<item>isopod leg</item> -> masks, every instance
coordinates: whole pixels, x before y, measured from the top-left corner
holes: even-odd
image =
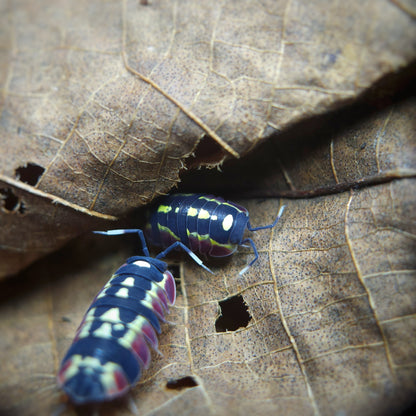
[[[280,209],[276,218],[273,223],[268,225],[255,227],[252,227],[249,221],[248,221],[247,225],[247,229],[250,231],[255,231],[264,229],[268,229],[272,228],[277,224],[281,217],[285,208],[285,205],[283,205]]]
[[[187,247],[182,243],[178,241],[177,241],[156,256],[157,259],[160,259],[164,257],[171,251],[179,247],[185,251],[195,262],[209,272],[213,274],[214,274],[209,268],[205,266],[201,259],[197,256]]]
[[[245,239],[244,239],[241,244],[248,243],[252,248],[255,256],[253,260],[245,267],[239,272],[239,275],[241,275],[245,273],[257,260],[259,256],[258,253],[257,249],[254,242],[249,238]]]
[[[109,235],[121,235],[126,234],[137,233],[140,239],[142,245],[142,249],[145,256],[148,257],[150,256],[145,239],[143,232],[141,229],[113,229],[115,230],[99,231],[94,231],[92,232],[96,234]]]

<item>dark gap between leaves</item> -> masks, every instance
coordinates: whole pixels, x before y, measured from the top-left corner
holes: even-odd
[[[189,376],[187,376],[177,379],[171,379],[166,383],[166,387],[167,389],[176,390],[181,390],[187,388],[195,387],[199,385],[198,384],[193,377]]]
[[[242,327],[246,327],[250,321],[251,317],[248,311],[248,308],[244,300],[243,296],[237,295],[219,302],[219,305],[221,309],[221,314],[219,318],[215,322],[216,331],[219,332],[234,331]]]
[[[14,194],[12,189],[8,188],[2,188],[4,189],[0,189],[0,201],[6,211],[11,212],[17,212],[21,214],[25,212],[26,208],[24,202],[22,201]]]
[[[197,168],[201,165],[210,166],[215,166],[225,159],[223,158],[227,153],[217,142],[208,135],[204,135],[200,140],[194,152],[194,158],[187,158],[187,168],[190,169]]]
[[[22,182],[26,183],[33,186],[37,184],[40,178],[45,170],[44,168],[34,163],[30,162],[25,166],[18,167],[15,171],[16,178]]]

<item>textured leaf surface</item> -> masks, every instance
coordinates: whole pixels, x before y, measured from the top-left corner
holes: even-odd
[[[279,136],[278,140],[271,139],[245,159],[243,169],[238,161],[232,161],[225,163],[221,170],[203,171],[193,172],[185,178],[183,188],[189,190],[198,189],[198,184],[207,182],[206,190],[219,194],[226,194],[235,197],[239,195],[252,196],[275,196],[308,197],[337,192],[359,186],[367,186],[400,178],[410,178],[416,176],[416,99],[411,96],[392,100],[387,98],[388,105],[380,107],[380,101],[365,100],[356,105],[328,115],[300,123]]]
[[[45,3],[1,2],[1,64],[2,94],[1,140],[7,152],[0,152],[2,209],[0,214],[2,255],[1,274],[12,272],[85,230],[113,226],[102,222],[150,200],[177,181],[179,170],[194,149],[198,155],[194,163],[217,163],[223,156],[210,146],[197,148],[200,139],[213,133],[239,153],[249,152],[254,144],[280,129],[281,136],[269,140],[236,168],[226,167],[218,182],[192,173],[193,185],[238,196],[234,199],[249,208],[253,225],[271,223],[283,202],[288,207],[276,229],[260,231],[253,236],[260,253],[260,261],[241,278],[238,273],[252,257],[251,249],[241,248],[232,258],[208,263],[216,275],[209,275],[183,257],[173,269],[180,287],[177,302],[159,339],[163,358],[154,354],[152,364],[131,394],[141,415],[359,415],[397,415],[415,399],[416,377],[415,143],[415,101],[409,98],[386,105],[386,92],[379,89],[383,105],[370,111],[365,100],[351,110],[313,119],[309,116],[329,111],[362,93],[366,87],[414,58],[414,27],[411,2],[373,2],[328,5],[328,2],[223,2],[194,7],[192,2],[154,2],[145,7],[138,2],[84,4],[57,2],[47,8]],[[124,259],[137,252],[137,239],[86,236],[0,285],[0,415],[44,415],[58,409],[61,398],[54,381],[57,368],[90,301]],[[118,402],[100,407],[100,415],[131,415],[125,402]],[[221,302],[232,299],[249,312],[230,315]],[[221,332],[219,322],[224,318],[239,328]],[[260,197],[284,195],[284,199],[241,199],[242,194]],[[91,414],[91,410],[66,408],[62,414]],[[46,168],[39,178],[34,165]]]
[[[405,2],[381,1],[335,3],[330,6],[325,1],[227,1],[223,2],[171,1],[90,1],[87,6],[81,1],[4,1],[0,2],[0,80],[1,98],[0,136],[3,150],[0,154],[1,236],[0,275],[15,273],[34,259],[60,246],[74,236],[96,227],[97,220],[117,217],[167,191],[179,181],[179,172],[200,143],[215,141],[216,149],[203,153],[202,163],[217,164],[226,156],[237,156],[247,153],[260,141],[311,115],[324,113],[354,99],[383,76],[394,73],[414,59],[416,30],[411,6]],[[27,181],[21,174],[29,165],[39,168]]]
[[[414,400],[416,389],[416,264],[415,223],[416,184],[414,178],[404,175],[380,184],[367,182],[343,192],[331,193],[313,198],[237,200],[249,209],[253,225],[268,224],[274,219],[282,202],[288,206],[276,229],[260,231],[253,236],[260,253],[260,260],[242,277],[237,274],[252,257],[251,249],[241,248],[232,258],[209,262],[216,275],[210,275],[184,258],[179,268],[173,267],[179,287],[178,300],[169,318],[175,325],[165,325],[159,342],[163,357],[153,354],[153,363],[131,395],[141,414],[262,415],[397,415]],[[137,252],[137,241],[89,236],[35,265],[14,279],[2,282],[0,289],[0,345],[2,368],[0,375],[0,413],[28,415],[50,414],[58,405],[59,399],[54,380],[59,363],[70,343],[84,312],[96,293],[125,258]],[[397,159],[397,172],[404,172],[404,162],[415,156],[414,103],[407,100],[357,124],[354,137],[349,132],[334,138],[334,147],[356,149],[359,155],[362,146],[351,138],[365,136],[377,141],[379,150],[391,143],[394,149],[407,148],[407,152],[378,151],[378,166],[386,166]],[[130,415],[126,404],[117,402],[100,408],[100,415]],[[241,311],[231,316],[221,304],[231,298],[248,308],[249,321]],[[303,160],[299,160],[298,169],[293,166],[293,178],[303,183]],[[225,333],[219,324],[221,314],[236,326]],[[376,134],[375,126],[384,126],[385,136]],[[74,414],[73,409],[67,407],[64,414]],[[74,413],[89,414],[88,408]],[[356,159],[349,158],[350,163],[357,167]]]
[[[415,181],[407,179],[349,192],[312,199],[287,201],[286,213],[275,230],[258,232],[255,239],[260,253],[260,261],[241,278],[237,273],[252,256],[248,249],[241,249],[230,261],[210,264],[216,273],[213,277],[186,262],[179,273],[180,294],[169,319],[176,325],[165,325],[160,341],[163,357],[153,356],[154,362],[132,394],[141,414],[172,415],[176,414],[229,415],[255,414],[316,415],[351,414],[356,415],[395,415],[413,399],[415,391],[416,328],[415,301]],[[11,280],[1,307],[1,337],[2,365],[0,396],[4,414],[48,414],[58,401],[57,395],[44,388],[53,386],[53,375],[88,304],[113,271],[132,251],[132,247],[111,251],[114,241],[106,248],[90,239],[69,251],[72,256],[81,255],[89,246],[90,262],[71,264],[72,260],[65,251],[30,269],[22,279],[29,279],[22,288],[18,279]],[[251,320],[236,331],[216,332],[216,321],[219,316],[219,301],[239,295],[247,305]],[[260,201],[243,201],[252,213],[253,224],[262,224],[273,220],[281,201],[276,200]],[[196,387],[167,389],[167,383],[191,376]],[[129,414],[126,405],[118,403],[102,409],[103,414],[116,415]]]

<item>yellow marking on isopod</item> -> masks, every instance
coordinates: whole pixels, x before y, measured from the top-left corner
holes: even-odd
[[[165,213],[165,214],[169,213],[172,209],[172,207],[168,205],[160,205],[158,208],[157,212]]]
[[[97,337],[107,339],[111,338],[112,326],[110,323],[104,322],[102,325],[95,330],[93,331],[92,335],[96,336]]]
[[[150,291],[147,291],[146,295],[144,299],[144,300],[149,302],[151,304],[153,299],[158,299],[158,298],[155,294]]]
[[[98,317],[100,320],[104,320],[110,322],[119,322],[121,321],[120,317],[120,313],[119,308],[111,308]]]
[[[137,318],[130,322],[127,326],[136,332],[140,332],[145,324],[151,325],[147,319],[141,315],[138,315]]]
[[[113,324],[113,329],[119,331],[124,329],[125,327],[126,326],[122,323],[117,323]]]
[[[228,214],[224,219],[222,223],[222,228],[223,226],[224,231],[226,231],[230,230],[233,224],[234,220],[233,216],[230,214]]]
[[[96,379],[96,373],[100,374],[99,378],[101,383],[103,384],[108,392],[117,392],[118,389],[114,379],[114,375],[116,371],[121,371],[124,375],[124,371],[120,365],[111,361],[101,364],[100,360],[97,358],[89,356],[83,357],[78,354],[76,354],[70,357],[71,361],[71,365],[67,369],[63,375],[65,381],[70,379],[79,373],[79,369],[83,367],[84,374],[91,375]]]
[[[122,336],[124,337],[120,337],[117,341],[119,344],[128,349],[132,349],[132,345],[134,341],[135,341],[139,334],[138,332],[132,329],[130,329]],[[145,342],[145,344],[147,348],[147,344]]]
[[[211,220],[215,220],[214,221],[218,219],[217,215],[212,215],[211,218]]]
[[[203,209],[201,209],[198,215],[198,219],[209,219],[210,217],[210,215],[208,211]]]
[[[187,213],[187,215],[191,216],[191,217],[199,215],[198,214],[198,210],[192,207],[189,207]]]
[[[134,262],[131,264],[137,265],[135,266],[142,267],[151,268],[151,264],[143,260],[139,260]]]
[[[114,324],[114,328],[117,325],[122,325],[128,328],[131,328],[136,331],[140,331],[144,324],[148,324],[150,325],[147,319],[140,315],[135,319],[129,323],[124,323],[126,324],[121,323],[120,317],[119,308],[112,308],[105,312],[99,316],[94,316],[94,309],[89,312],[86,317],[84,325],[87,329],[86,334],[82,335],[84,337],[89,335],[89,328],[91,327],[92,323],[98,320],[108,322]]]
[[[207,196],[200,196],[199,199],[202,199],[210,202],[214,202],[218,204],[216,205],[221,205],[226,206],[232,208],[239,213],[243,213],[246,215],[248,215],[245,209],[240,208],[235,205],[232,203],[225,201],[221,202],[215,199],[206,197]]]
[[[175,239],[175,240],[179,241],[181,239],[175,234],[167,227],[163,226],[159,224],[158,225],[159,232],[165,232],[167,233]]]
[[[115,294],[115,296],[122,298],[126,298],[126,300],[129,296],[129,292],[128,289],[123,287],[124,288],[120,288]]]
[[[178,207],[176,207],[174,212],[177,213],[178,213],[180,208]]]
[[[98,295],[97,294],[96,299],[99,299],[105,296],[107,296],[106,291],[106,290],[110,288],[111,286],[112,285],[108,284],[106,286],[102,288]]]
[[[135,279],[132,277],[127,277],[121,284],[125,286],[132,287],[133,287],[135,283]]]
[[[156,300],[162,307],[162,304],[160,300],[158,295],[155,293],[157,286],[154,285],[154,282],[151,282],[151,287],[149,291],[148,290],[146,296],[150,296],[150,298]]]
[[[77,374],[79,366],[81,365],[83,361],[83,357],[77,354],[70,357],[71,361],[71,365],[68,367],[63,375],[64,379],[67,380],[71,378]]]
[[[203,241],[210,240],[210,238],[209,234],[199,234],[196,232],[191,232],[188,228],[187,231],[187,235],[188,237],[191,236],[197,239],[199,240],[197,241]]]
[[[90,329],[92,325],[93,321],[92,319],[90,322],[84,322],[84,325],[83,325],[81,330],[78,335],[79,339],[80,338],[88,337],[90,334]]]
[[[189,232],[189,229],[187,234],[189,238],[190,235],[199,241],[209,241],[210,245],[219,247],[223,247],[231,251],[230,254],[231,254],[236,251],[236,250],[238,246],[237,244],[225,243],[226,244],[219,243],[208,236],[210,234],[200,235],[196,232]]]
[[[148,307],[149,309],[153,310],[152,300],[151,295],[150,297],[148,293],[145,298],[142,301],[141,299],[141,304]]]

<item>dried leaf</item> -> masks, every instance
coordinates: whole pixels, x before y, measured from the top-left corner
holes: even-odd
[[[251,250],[242,248],[232,258],[208,262],[216,275],[209,275],[185,258],[175,270],[180,294],[169,318],[175,325],[164,325],[160,341],[163,358],[154,354],[152,364],[131,394],[141,414],[262,415],[396,415],[415,400],[416,361],[415,158],[414,100],[402,100],[369,115],[367,111],[343,121],[344,112],[310,121],[303,118],[335,107],[348,98],[342,91],[354,91],[353,97],[374,81],[412,58],[412,30],[406,2],[348,3],[349,20],[344,20],[340,3],[328,9],[328,3],[292,3],[263,15],[279,25],[281,31],[267,30],[271,25],[249,25],[264,8],[240,1],[231,15],[228,3],[198,6],[213,9],[200,21],[191,2],[162,8],[152,2],[144,11],[138,3],[125,3],[124,14],[108,13],[114,4],[101,2],[102,15],[93,3],[81,11],[76,3],[43,9],[44,42],[61,42],[61,47],[48,49],[63,59],[53,60],[67,69],[66,76],[38,89],[45,99],[58,83],[58,103],[37,98],[35,84],[19,97],[17,75],[4,91],[4,113],[0,128],[23,137],[6,145],[11,154],[1,155],[3,208],[1,244],[22,252],[17,262],[26,262],[24,251],[17,246],[20,239],[28,253],[52,250],[83,230],[98,226],[104,215],[119,215],[168,189],[177,178],[178,169],[206,131],[186,118],[161,90],[178,100],[185,111],[189,108],[229,144],[244,153],[256,140],[270,136],[272,129],[261,128],[274,120],[286,142],[266,144],[262,151],[264,164],[241,163],[238,177],[227,171],[220,177],[228,194],[242,182],[249,194],[298,196],[298,199],[236,200],[249,208],[253,225],[271,223],[282,203],[288,206],[276,229],[257,232],[254,237],[261,259],[242,277],[237,274],[252,257]],[[89,303],[117,267],[139,248],[136,239],[85,237],[0,285],[0,414],[5,415],[50,415],[61,403],[54,379],[61,360]],[[247,87],[266,79],[258,74],[231,76],[241,70],[266,72],[272,51],[267,34],[285,34],[279,70],[257,95]],[[25,17],[17,6],[11,5],[2,16],[14,11],[15,22],[24,22],[24,31],[38,33],[39,10],[33,10]],[[199,58],[192,66],[185,58],[204,48],[192,48],[198,38],[204,47],[204,32],[209,33],[207,51],[227,50],[219,60]],[[34,166],[50,166],[37,184],[22,183],[22,177]],[[124,402],[102,405],[100,415],[131,415]],[[68,12],[58,38],[47,35],[54,14]],[[149,139],[151,145],[140,156],[153,156],[156,164],[139,172],[137,156]],[[35,48],[17,47],[14,73],[31,76],[22,70],[23,57]],[[246,90],[250,100],[240,101],[212,81],[220,79],[239,93]],[[36,144],[52,138],[66,138],[61,151]],[[110,132],[109,137],[121,139],[118,153],[95,132]],[[42,54],[47,48],[36,48],[50,80],[55,67]],[[329,50],[337,43],[340,48],[335,62],[315,48]],[[154,25],[130,24],[137,15],[154,17]],[[130,67],[147,76],[156,86],[142,86]],[[296,142],[288,140],[297,128],[310,127]],[[117,51],[128,51],[128,67],[119,64]],[[65,408],[62,414],[89,414],[88,409]],[[259,65],[248,65],[250,52],[264,58]],[[280,111],[261,118],[264,103]],[[116,18],[124,24],[121,38],[116,36]],[[29,120],[28,127],[19,131],[15,120]],[[238,313],[229,317],[227,300]],[[324,55],[330,68],[318,65]],[[119,78],[110,70],[117,61]],[[256,30],[256,45],[251,45],[252,31]],[[75,68],[81,80],[73,83]],[[229,41],[225,34],[233,34],[237,40]],[[29,150],[21,150],[35,137]],[[183,40],[193,30],[191,42]],[[254,105],[244,114],[244,104]],[[100,69],[106,78],[99,84]],[[24,20],[33,16],[34,26]],[[88,152],[79,150],[88,144]]]
[[[97,219],[117,217],[169,190],[179,181],[179,172],[200,143],[212,138],[217,145],[199,163],[219,164],[226,155],[239,156],[248,152],[260,141],[311,115],[324,113],[354,99],[379,79],[404,67],[415,57],[415,28],[410,7],[404,2],[380,1],[337,3],[328,7],[327,2],[210,2],[184,1],[179,3],[126,1],[120,2],[70,2],[44,0],[40,2],[1,2],[0,77],[2,88],[0,131],[3,151],[0,155],[0,189],[3,202],[0,212],[1,234],[0,275],[13,274],[42,254],[57,248],[74,236],[96,227]],[[36,167],[28,182],[22,179],[20,172],[30,166]],[[50,200],[62,202],[54,207]]]
[[[226,162],[220,171],[199,171],[193,172],[185,178],[181,188],[188,190],[196,190],[201,182],[206,183],[205,190],[217,194],[225,194],[236,197],[243,195],[247,197],[281,196],[298,197],[308,197],[344,191],[352,187],[367,186],[392,180],[396,178],[416,177],[416,100],[414,96],[402,97],[377,110],[368,101],[326,116],[303,122],[279,136],[277,140],[271,139],[245,159],[244,169],[238,161]]]
[[[154,354],[152,364],[132,394],[141,414],[171,415],[175,414],[228,415],[254,414],[317,415],[343,414],[366,415],[396,415],[413,400],[416,387],[414,365],[416,359],[415,326],[415,212],[416,184],[414,179],[405,179],[363,189],[311,199],[286,200],[287,209],[276,229],[257,232],[255,238],[260,254],[260,260],[242,277],[237,273],[252,257],[250,250],[242,248],[228,262],[210,263],[215,272],[213,276],[187,261],[181,265],[179,297],[170,318],[174,325],[165,325],[160,340],[163,357]],[[42,380],[42,374],[52,377],[91,299],[115,269],[132,252],[132,247],[115,252],[91,242],[91,238],[70,252],[74,257],[89,249],[90,263],[71,264],[72,257],[55,256],[31,271],[44,276],[39,283],[33,278],[23,290],[14,279],[10,282],[13,288],[1,305],[1,348],[3,352],[0,397],[4,414],[49,414],[59,401],[46,387],[53,387],[53,379]],[[218,333],[217,325],[221,301],[237,296],[246,304],[251,318],[247,324],[238,316],[233,318],[241,328]],[[254,224],[268,223],[273,219],[282,200],[258,201],[240,201],[248,207]],[[125,403],[101,408],[100,415],[129,415]],[[180,379],[192,380],[195,386],[181,388]]]

